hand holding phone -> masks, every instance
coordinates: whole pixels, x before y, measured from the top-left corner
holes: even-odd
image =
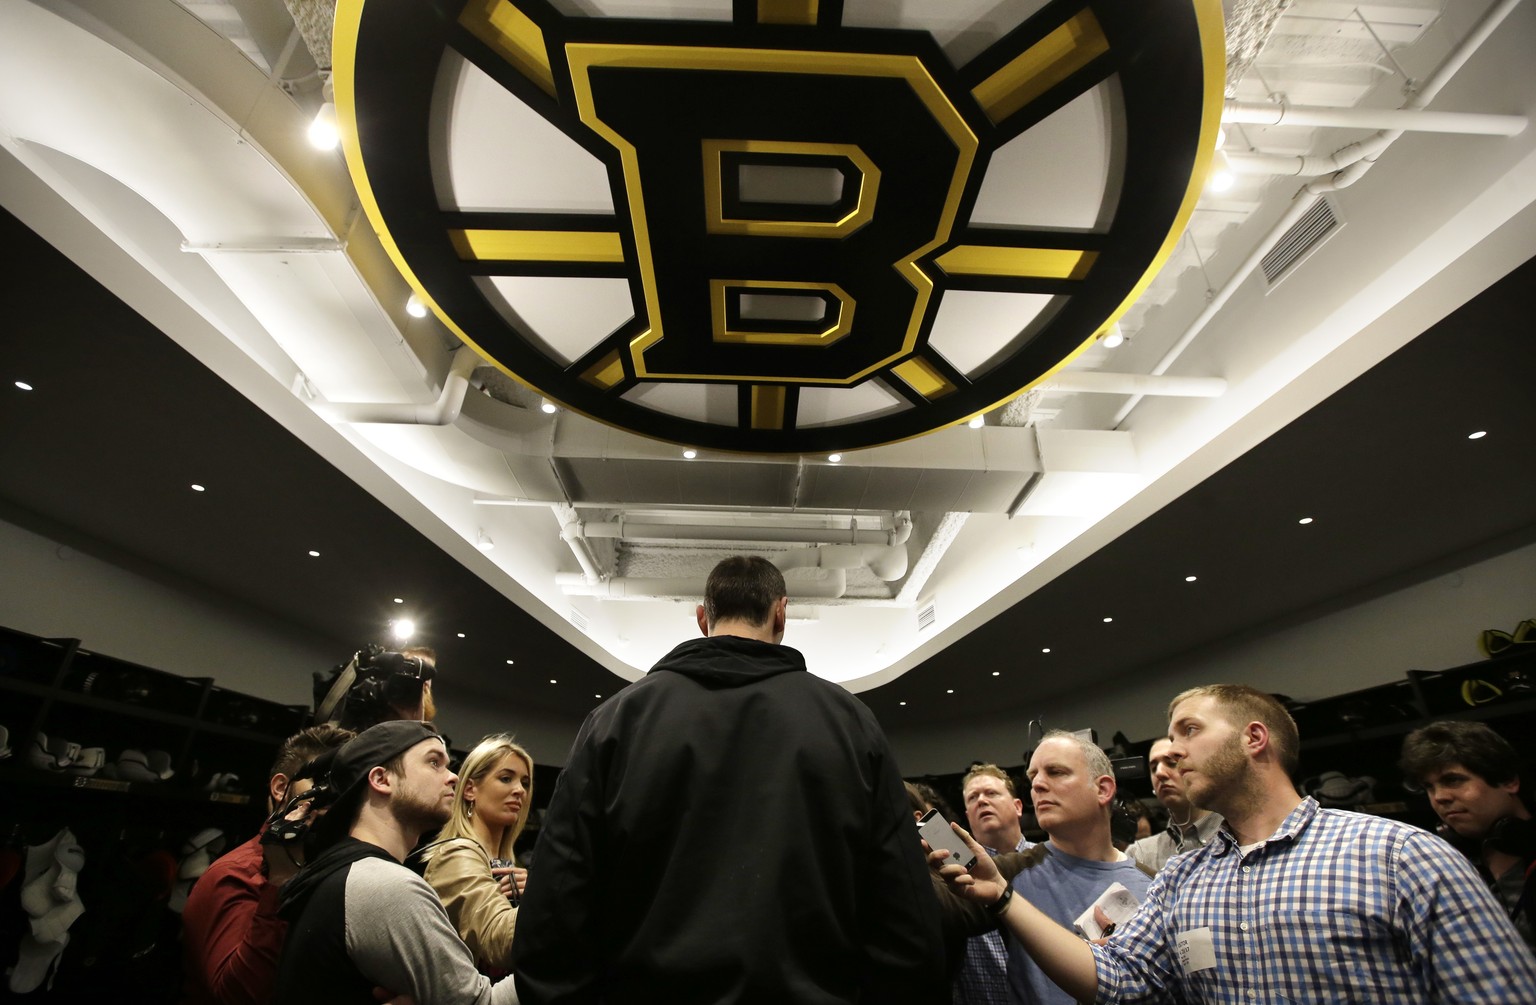
[[[950,853],[944,864],[959,864],[969,869],[977,860],[962,838],[952,830],[949,823],[937,809],[931,809],[918,820],[918,828],[921,837],[933,851],[945,850]]]

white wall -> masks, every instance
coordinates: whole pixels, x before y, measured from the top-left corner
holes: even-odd
[[[286,704],[311,704],[311,673],[336,665],[355,643],[328,638],[146,565],[130,569],[130,558],[107,559],[91,553],[91,543],[68,544],[0,518],[0,625],[37,636],[79,638],[84,649],[185,676],[213,677],[220,686]],[[467,748],[482,736],[516,723],[518,736],[539,763],[563,764],[580,720],[520,713],[513,701],[444,689],[436,722],[458,747]]]
[[[1049,728],[1095,728],[1103,744],[1118,730],[1135,742],[1164,732],[1167,701],[1184,688],[1211,683],[1244,683],[1305,702],[1404,678],[1408,669],[1441,670],[1482,660],[1477,641],[1483,628],[1513,629],[1521,620],[1536,616],[1536,544],[1529,544],[1371,599],[1233,644],[1152,666],[1108,681],[1095,681],[1079,695],[1058,695],[1031,707],[958,725],[893,732],[890,737],[904,775],[960,772],[974,758],[1006,765],[1022,764],[1027,721],[1040,716]]]

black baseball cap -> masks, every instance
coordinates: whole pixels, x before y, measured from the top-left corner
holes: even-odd
[[[425,740],[442,738],[432,723],[412,720],[392,720],[369,727],[337,749],[329,773],[329,784],[339,798],[343,798],[364,781],[373,767],[381,766]]]

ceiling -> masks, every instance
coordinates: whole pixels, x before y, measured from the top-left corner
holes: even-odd
[[[1531,267],[1477,296],[1536,252],[1532,135],[1377,134],[1385,120],[1351,128],[1228,124],[1223,157],[1239,172],[1229,191],[1201,194],[1154,281],[1118,316],[1127,343],[1107,349],[1091,324],[1069,364],[968,427],[965,407],[937,414],[938,431],[885,445],[866,428],[841,441],[822,430],[794,453],[726,450],[731,437],[644,436],[552,385],[534,391],[461,346],[454,315],[418,282],[441,315],[408,316],[409,285],[356,194],[342,154],[308,149],[301,135],[325,95],[291,16],[278,4],[55,2],[9,4],[0,33],[0,202],[65,255],[5,220],[14,265],[5,279],[21,312],[0,352],[0,501],[9,519],[211,588],[347,647],[407,607],[445,658],[487,690],[514,679],[533,705],[580,714],[690,632],[692,597],[716,558],[754,550],[786,566],[795,598],[789,642],[887,716],[914,723],[955,717],[936,697],[958,683],[985,685],[996,710],[1230,638],[1532,535],[1536,486],[1509,474],[1513,442],[1536,418],[1519,360],[1531,311]],[[1446,81],[1433,73],[1493,4],[1386,3],[1359,7],[1308,1],[1228,10],[1228,120],[1283,91],[1289,105],[1393,110],[1406,102],[1394,64],[1434,92],[1429,110],[1475,113],[1456,128],[1505,129],[1532,106],[1536,12],[1520,4]],[[930,31],[950,60],[969,60],[1042,8],[1040,3],[945,4],[945,22],[921,25],[907,6],[848,3],[845,25],[879,15]],[[469,164],[507,153],[508,135],[452,126],[452,112],[523,114],[462,72],[438,99],[441,146]],[[548,274],[500,290],[518,320],[621,315],[622,300]],[[983,340],[1030,330],[1012,290],[950,296],[951,323]],[[1034,125],[1080,144],[1064,162],[1114,164],[1114,100]],[[572,3],[527,6],[545,19],[619,13],[648,19],[729,17],[732,4]],[[1246,260],[1321,205],[1323,240],[1270,283]],[[1020,154],[1027,174],[1074,214],[1084,182],[1045,156]],[[562,142],[519,119],[537,150]],[[997,205],[1051,206],[1004,192]]]

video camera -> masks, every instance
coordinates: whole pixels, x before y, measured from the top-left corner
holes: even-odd
[[[418,708],[422,703],[424,686],[435,676],[435,667],[431,661],[369,644],[352,655],[349,661],[328,671],[314,673],[315,723],[335,722],[345,728],[359,731],[385,720],[400,717],[396,711]]]

